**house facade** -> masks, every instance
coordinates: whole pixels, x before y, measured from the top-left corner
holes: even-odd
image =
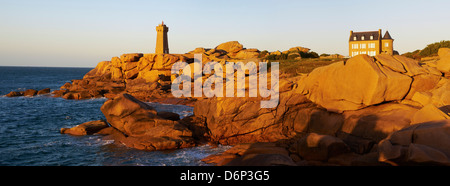
[[[382,37],[382,31],[380,28],[378,31],[356,32],[350,31],[349,46],[349,56],[352,57],[362,54],[366,54],[370,56],[374,56],[383,53],[393,55],[394,53],[393,44],[394,38],[393,40],[388,31]]]

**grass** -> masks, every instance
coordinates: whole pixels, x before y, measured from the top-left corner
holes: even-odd
[[[293,60],[295,59],[283,60],[275,60],[270,62],[279,62],[279,64],[280,74],[284,74],[288,77],[292,77],[296,76],[301,73],[309,73],[315,69],[316,68],[329,65],[330,64],[341,61],[344,61],[344,59],[329,59],[309,58],[305,58],[307,59]]]

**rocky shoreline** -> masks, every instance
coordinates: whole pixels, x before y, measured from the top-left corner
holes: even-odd
[[[76,135],[88,135],[95,134],[104,135],[106,139],[113,139],[115,143],[142,150],[165,150],[191,147],[208,143],[235,146],[224,153],[207,157],[204,162],[220,165],[265,166],[269,165],[306,166],[331,166],[335,165],[350,166],[423,165],[450,165],[450,78],[450,49],[445,48],[439,49],[439,58],[425,62],[420,62],[402,56],[380,55],[373,57],[360,55],[348,60],[317,68],[310,73],[288,78],[281,78],[279,83],[280,93],[280,101],[277,107],[272,109],[260,108],[261,97],[251,98],[174,98],[170,92],[170,83],[175,77],[170,74],[170,65],[180,60],[193,63],[193,53],[204,53],[203,62],[216,61],[221,63],[232,60],[240,60],[251,59],[260,54],[257,50],[245,49],[238,43],[232,42],[212,50],[197,49],[188,54],[166,54],[162,55],[148,54],[125,54],[110,61],[101,62],[80,80],[75,80],[62,86],[60,90],[53,91],[53,95],[69,99],[86,99],[94,97],[104,97],[109,98],[100,109],[107,120],[88,122],[70,129],[61,129],[61,133]],[[143,101],[190,105],[194,106],[194,115],[181,119],[177,114],[157,111]],[[241,57],[248,53],[249,58]]]

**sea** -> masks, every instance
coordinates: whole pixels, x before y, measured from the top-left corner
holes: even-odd
[[[106,119],[100,111],[101,105],[105,102],[105,98],[82,100],[68,100],[60,98],[55,98],[50,94],[31,97],[15,97],[11,98],[3,96],[12,91],[22,91],[28,89],[40,90],[46,88],[56,90],[71,79],[80,79],[93,68],[28,67],[0,67],[0,166],[208,166],[201,159],[227,150],[230,146],[223,146],[213,147],[208,145],[169,151],[142,151],[115,144],[110,140],[103,140],[101,135],[75,136],[60,134],[60,129],[73,127],[82,123],[94,120]],[[171,105],[155,103],[149,103],[158,111],[168,111],[178,113],[182,118],[193,114],[193,107],[181,105]]]

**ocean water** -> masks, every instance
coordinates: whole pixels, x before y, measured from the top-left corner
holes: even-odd
[[[112,141],[103,140],[101,136],[95,135],[78,137],[60,134],[60,128],[66,127],[72,127],[85,122],[94,120],[105,119],[100,110],[101,106],[107,99],[71,100],[67,100],[60,98],[54,98],[49,95],[41,95],[33,97],[21,97],[11,98],[0,96],[0,166],[191,166],[206,165],[199,160],[209,155],[218,153],[230,148],[225,146],[214,148],[207,146],[196,147],[170,151],[163,151],[151,152],[132,149],[122,146],[113,144]],[[59,68],[37,67],[0,67],[0,95],[5,95],[11,91],[25,90],[30,88],[39,90],[45,88],[57,89],[65,83],[73,79],[81,79],[91,68]],[[157,111],[169,111],[177,113],[184,117],[192,114],[194,108],[181,105],[169,105],[154,103],[150,103]]]

